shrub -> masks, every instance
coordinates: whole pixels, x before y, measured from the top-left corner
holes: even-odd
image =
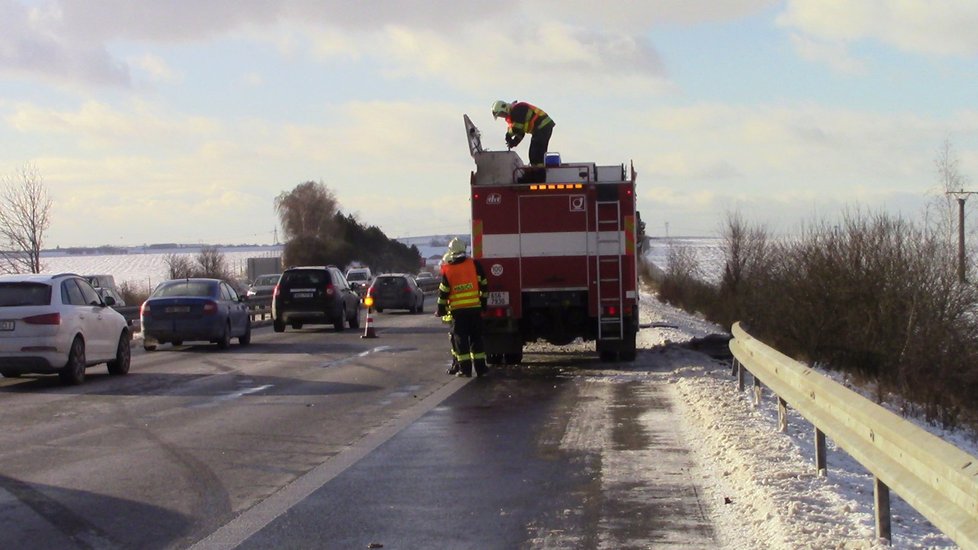
[[[877,388],[877,399],[891,392],[906,399],[905,411],[949,427],[978,417],[978,407],[972,397],[978,393],[978,293],[974,285],[957,283],[956,257],[942,233],[891,216],[848,213],[839,224],[817,223],[804,229],[799,238],[772,241],[764,228],[751,228],[736,216],[729,218],[724,229],[725,263],[720,283],[714,288],[703,282],[686,251],[670,252],[670,265],[660,289],[660,299],[702,314],[725,326],[742,320],[754,335],[788,355],[846,373]]]
[[[133,281],[123,281],[119,286],[119,292],[127,306],[137,306],[142,304],[148,297],[151,291],[147,286],[132,282]]]

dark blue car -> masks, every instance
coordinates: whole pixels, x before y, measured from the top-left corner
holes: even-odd
[[[251,319],[246,300],[239,296],[232,286],[222,280],[205,278],[172,279],[159,284],[148,299],[143,304],[140,311],[141,326],[144,337],[144,348],[148,351],[154,351],[159,344],[168,343],[179,346],[185,341],[207,341],[215,343],[222,349],[229,348],[231,338],[237,338],[241,345],[249,345],[251,337]]]

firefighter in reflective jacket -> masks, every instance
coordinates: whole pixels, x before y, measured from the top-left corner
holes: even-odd
[[[515,101],[511,103],[499,100],[492,105],[492,113],[494,118],[505,117],[508,127],[505,138],[508,148],[516,147],[522,140],[527,133],[532,135],[529,151],[529,161],[531,166],[543,166],[546,153],[555,123],[542,109],[528,103]]]
[[[436,315],[440,317],[451,314],[455,348],[458,360],[458,376],[471,377],[474,368],[476,376],[482,377],[488,373],[482,335],[482,312],[485,308],[487,296],[486,291],[488,282],[479,263],[466,255],[464,244],[455,237],[448,246],[449,259],[447,265],[443,265]]]

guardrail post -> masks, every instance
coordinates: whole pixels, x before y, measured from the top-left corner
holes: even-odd
[[[738,362],[736,358],[733,358],[731,362],[731,374],[732,376],[736,376],[739,370],[739,366]]]
[[[876,533],[878,538],[890,545],[891,537],[891,524],[889,494],[889,487],[879,480],[879,478],[874,477],[874,494],[876,522]]]
[[[745,388],[745,369],[743,365],[738,363],[739,367],[737,372],[738,386],[738,391],[743,392]]]
[[[783,433],[787,432],[788,419],[787,410],[787,402],[779,396],[777,397],[778,407],[778,421],[779,431]]]
[[[820,476],[827,472],[827,455],[825,435],[823,432],[816,427],[815,430],[815,459],[816,471]]]
[[[763,393],[763,388],[760,380],[756,375],[753,379],[754,405],[759,407]]]

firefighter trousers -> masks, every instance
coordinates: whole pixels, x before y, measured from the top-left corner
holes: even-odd
[[[529,150],[529,161],[532,166],[544,166],[545,158],[553,130],[555,124],[550,124],[543,128],[538,128],[532,135]]]
[[[458,358],[458,366],[461,374],[471,376],[473,368],[478,376],[487,373],[486,358],[483,341],[483,326],[480,308],[466,308],[452,311],[455,350]]]

